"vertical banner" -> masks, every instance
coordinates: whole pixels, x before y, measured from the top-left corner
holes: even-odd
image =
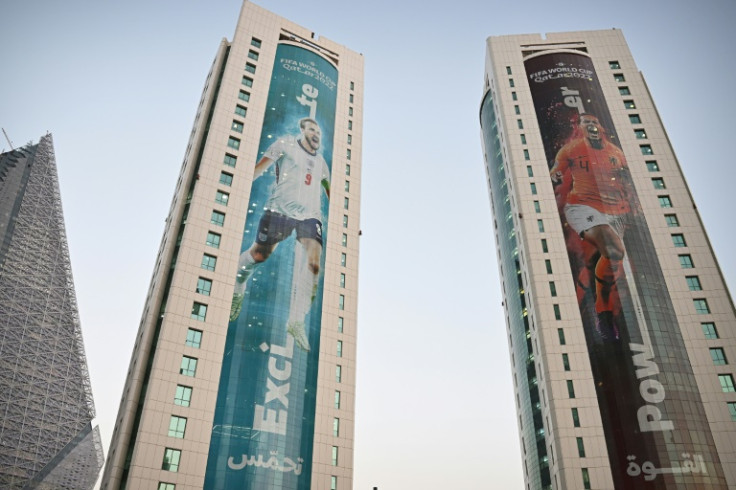
[[[592,62],[586,54],[566,51],[535,55],[525,59],[525,66],[563,227],[595,384],[615,489],[726,488],[722,470],[666,284],[629,170]]]
[[[240,254],[224,355],[205,479],[204,489],[310,489],[311,479],[323,287],[324,247],[326,243],[330,178],[335,120],[337,68],[314,52],[289,44],[280,44],[277,49],[262,131]]]

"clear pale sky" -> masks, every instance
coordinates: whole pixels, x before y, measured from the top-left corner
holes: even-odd
[[[653,95],[728,282],[736,281],[732,203],[736,169],[733,154],[735,99],[733,90],[736,4],[733,0],[580,2],[429,1],[418,3],[377,0],[363,2],[262,0],[257,4],[365,55],[365,97],[362,222],[354,490],[448,490],[521,489],[523,479],[508,351],[477,117],[482,93],[485,39],[491,35],[621,28]],[[53,132],[71,257],[97,414],[107,452],[130,357],[167,212],[206,75],[221,37],[232,38],[241,0],[202,1],[6,0],[0,6],[0,63],[0,121],[16,147]],[[0,150],[10,149],[2,138]]]

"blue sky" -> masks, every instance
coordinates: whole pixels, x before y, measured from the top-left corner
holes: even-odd
[[[582,3],[470,1],[424,2],[420,8],[384,0],[367,2],[264,0],[255,3],[365,55],[365,96],[362,221],[355,461],[355,489],[460,489],[521,488],[523,479],[489,203],[485,183],[478,122],[487,35],[621,28],[652,93],[727,280],[733,284],[736,260],[729,251],[735,238],[728,199],[736,176],[731,150],[736,102],[733,91],[736,5],[732,0],[586,2]],[[232,37],[241,1],[194,1],[7,0],[0,7],[3,75],[0,87],[0,123],[17,147],[50,131],[54,136],[69,243],[90,371],[103,439],[108,444],[164,223],[205,77],[220,40]]]

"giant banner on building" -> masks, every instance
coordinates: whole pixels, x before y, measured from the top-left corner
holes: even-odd
[[[630,173],[631,165],[644,165],[643,161],[628,160],[623,152],[592,61],[584,53],[563,51],[530,56],[524,62],[563,227],[595,384],[614,483],[617,489],[725,488],[724,478],[671,300]]]
[[[305,490],[310,489],[322,305],[324,250],[327,234],[329,188],[335,118],[337,70],[332,64],[312,51],[290,44],[280,44],[277,50],[266,108],[252,188],[236,277],[205,480],[205,489],[264,489]]]

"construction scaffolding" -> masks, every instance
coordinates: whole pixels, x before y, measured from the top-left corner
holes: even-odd
[[[95,411],[83,343],[63,217],[52,137],[46,134],[37,145],[29,145],[0,155],[0,307],[0,489],[36,488],[41,489],[92,489],[103,463],[103,451],[98,429],[91,426]]]

